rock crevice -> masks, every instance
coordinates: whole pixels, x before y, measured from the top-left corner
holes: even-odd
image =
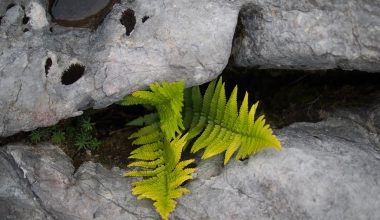
[[[146,88],[148,84],[157,81],[175,81],[184,79],[187,86],[202,84],[215,78],[222,72],[229,60],[232,51],[232,64],[243,67],[298,69],[330,69],[339,68],[349,70],[355,69],[371,72],[380,72],[380,52],[379,43],[380,28],[379,3],[375,1],[361,0],[350,0],[346,3],[327,0],[300,1],[292,0],[288,1],[244,0],[235,1],[221,0],[210,0],[122,1],[113,5],[112,9],[96,30],[83,28],[63,27],[53,23],[47,11],[46,1],[38,0],[29,1],[25,0],[11,1],[5,0],[0,2],[0,14],[2,18],[0,28],[0,79],[0,136],[8,136],[21,131],[28,131],[38,127],[56,124],[61,119],[76,116],[89,107],[102,108],[111,104],[135,90]],[[62,74],[76,63],[86,67],[83,75],[75,80],[63,81]],[[10,103],[20,82],[23,88],[15,104]],[[46,60],[51,57],[52,65],[47,69]],[[128,19],[122,19],[124,13],[129,10]],[[26,15],[29,22],[22,22]],[[10,3],[14,3],[12,7],[6,9]],[[239,14],[239,25],[235,32]]]
[[[288,127],[275,131],[284,146],[282,151],[267,149],[244,161],[232,161],[225,167],[221,168],[223,158],[217,157],[199,163],[193,180],[185,185],[191,192],[178,200],[177,210],[171,215],[175,219],[256,219],[378,219],[380,215],[379,207],[380,183],[380,152],[377,144],[373,143],[372,138],[379,140],[378,134],[369,129],[368,124],[376,124],[375,129],[380,129],[373,114],[379,112],[379,106],[374,108],[336,111],[328,120],[317,123],[295,123]],[[0,205],[0,214],[8,215],[12,213],[19,219],[82,219],[160,219],[149,200],[137,200],[131,193],[131,182],[136,179],[122,177],[123,170],[116,168],[109,170],[98,164],[87,162],[81,165],[75,173],[71,160],[56,146],[45,143],[34,146],[22,144],[11,144],[0,148],[0,168],[4,171],[0,175]],[[34,208],[26,209],[31,211],[25,211],[25,204]],[[9,175],[17,171],[17,175]]]

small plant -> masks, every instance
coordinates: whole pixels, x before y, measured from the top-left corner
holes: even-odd
[[[98,149],[101,143],[93,134],[95,130],[95,123],[93,123],[89,117],[83,117],[78,119],[79,123],[76,127],[71,124],[60,126],[55,126],[44,128],[39,128],[31,132],[30,137],[30,141],[33,143],[37,143],[43,141],[50,141],[54,144],[60,145],[66,142],[69,144],[75,143],[74,144],[80,151],[85,149],[90,150],[94,150]]]
[[[87,117],[80,119],[80,130],[75,137],[75,141],[74,145],[78,147],[78,150],[86,149],[89,150],[97,150],[98,148],[101,144],[101,142],[94,137],[93,138],[92,131],[95,130],[95,123],[91,122],[91,119]]]
[[[54,131],[51,136],[51,142],[54,144],[58,144],[58,145],[63,143],[65,140],[65,132],[61,131]]]
[[[37,129],[32,131],[29,136],[30,137],[30,141],[35,144],[39,142],[48,140],[51,132],[49,128],[39,128]]]
[[[86,149],[91,150],[95,150],[100,146],[101,142],[99,141],[90,134],[83,132],[85,133],[80,133],[76,136],[74,145],[77,146],[78,150]]]
[[[88,117],[86,117],[82,119],[80,123],[81,129],[85,132],[92,132],[90,131],[94,130],[95,123],[92,123],[90,118]]]
[[[138,176],[144,179],[133,183],[132,193],[138,195],[138,199],[148,198],[154,201],[154,206],[163,219],[168,219],[170,213],[174,211],[176,204],[175,200],[189,191],[185,188],[180,186],[186,181],[192,179],[191,173],[195,172],[195,168],[185,168],[195,160],[181,160],[183,150],[187,147],[194,153],[204,149],[202,159],[206,159],[219,154],[225,153],[224,165],[228,163],[232,155],[236,153],[236,159],[243,159],[267,147],[272,147],[276,149],[281,149],[281,144],[273,134],[269,126],[265,122],[264,116],[255,118],[257,103],[248,108],[248,96],[247,92],[239,109],[237,102],[237,86],[227,101],[224,85],[221,78],[218,82],[212,81],[203,96],[198,86],[184,90],[184,82],[180,81],[176,83],[155,83],[150,86],[150,91],[134,91],[131,96],[125,97],[119,104],[124,105],[134,105],[139,104],[155,106],[156,112],[139,118],[129,123],[133,125],[144,125],[144,127],[132,134],[129,138],[135,139],[132,144],[142,145],[132,152],[130,158],[138,161],[130,163],[128,167],[138,167],[138,170],[127,172],[124,176]],[[187,145],[193,142],[192,146]]]

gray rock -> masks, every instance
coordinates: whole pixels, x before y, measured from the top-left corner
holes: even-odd
[[[53,24],[50,16],[46,12],[47,0],[1,0],[0,5],[0,16],[3,16],[0,26],[0,115],[0,136],[8,136],[20,131],[27,131],[39,127],[53,125],[62,119],[81,115],[83,110],[91,107],[100,108],[107,106],[133,91],[144,88],[153,81],[174,81],[185,79],[187,86],[204,83],[216,77],[223,70],[229,59],[234,32],[240,8],[240,23],[233,46],[233,56],[236,65],[248,67],[274,68],[319,69],[341,68],[350,70],[354,69],[375,72],[380,71],[380,35],[379,2],[367,0],[334,1],[330,0],[311,0],[307,1],[281,0],[273,1],[259,0],[156,0],[122,1],[114,6],[110,13],[96,30],[64,27]],[[127,9],[133,10],[136,19],[126,19],[122,26],[120,20]],[[15,7],[5,10],[10,3],[16,3]]]
[[[33,210],[38,213],[47,213],[47,218],[51,219],[157,219],[158,215],[153,210],[150,203],[146,201],[137,201],[135,197],[131,195],[130,188],[132,179],[123,178],[121,169],[107,170],[99,164],[95,164],[91,162],[85,163],[74,173],[74,168],[71,161],[58,147],[48,144],[42,144],[35,146],[29,146],[22,144],[14,144],[0,149],[0,159],[8,158],[13,164],[13,168],[5,164],[0,164],[2,169],[7,173],[18,172],[22,174],[16,177],[1,176],[0,201],[10,206],[15,203],[17,208],[39,200],[40,206],[35,206]],[[7,206],[0,206],[0,212],[1,216],[12,215]],[[17,219],[29,219],[29,208],[22,212]],[[34,197],[28,197],[17,191],[25,191],[30,192]],[[18,182],[28,182],[26,184],[19,186]]]
[[[24,180],[23,173],[17,166],[10,155],[4,154],[6,153],[0,150],[0,166],[1,170],[0,175],[0,219],[39,219],[43,220],[48,219],[52,219],[50,216],[43,208],[36,198],[32,190],[30,190],[30,184]]]
[[[202,84],[216,77],[225,67],[229,58],[239,8],[237,4],[226,0],[156,0],[123,1],[115,6],[96,31],[82,28],[71,28],[56,26],[51,22],[51,17],[42,9],[47,7],[46,1],[17,0],[15,6],[6,11],[5,9],[10,1],[0,1],[0,16],[4,15],[0,27],[0,136],[8,136],[20,131],[32,130],[37,127],[52,125],[62,119],[79,115],[81,111],[90,107],[102,108],[120,99],[134,90],[146,88],[147,85],[155,81],[170,81],[185,80],[187,85]],[[130,36],[126,36],[126,29],[120,22],[121,15],[127,8],[134,10],[137,21]],[[69,67],[74,64],[85,67],[84,73]],[[26,15],[30,20],[24,25],[23,21]],[[141,19],[149,15],[149,20]],[[65,77],[62,83],[62,77],[65,71]]]
[[[250,67],[285,69],[330,69],[339,68],[349,70],[359,70],[371,72],[380,72],[380,1],[364,0],[349,0],[345,1],[327,0],[309,0],[305,1],[293,0],[278,0],[274,1],[260,0],[241,0],[244,4],[240,13],[240,23],[233,46],[233,55],[235,64],[239,66]]]
[[[180,219],[380,219],[380,213],[380,186],[380,163],[379,146],[374,145],[368,138],[370,134],[367,130],[349,120],[335,118],[318,124],[304,123],[295,124],[278,132],[281,140],[285,147],[280,153],[270,150],[262,152],[246,161],[234,161],[224,168],[220,174],[199,179],[189,183],[190,194],[180,199],[178,208],[175,213],[174,217]]]
[[[283,151],[266,150],[244,161],[231,161],[226,167],[222,167],[222,157],[217,157],[198,163],[198,170],[194,177],[186,186],[191,192],[178,200],[177,208],[170,218],[175,219],[380,219],[380,144],[379,125],[375,116],[380,111],[380,104],[369,108],[338,111],[325,121],[317,123],[297,123],[276,132],[284,147]],[[98,164],[90,162],[84,164],[75,172],[70,160],[58,147],[48,144],[29,146],[22,144],[11,144],[0,149],[0,191],[0,216],[11,216],[13,208],[17,210],[17,219],[30,219],[25,216],[32,215],[45,219],[160,219],[149,200],[137,200],[131,193],[130,183],[136,179],[121,177],[122,170],[115,168],[109,171]]]

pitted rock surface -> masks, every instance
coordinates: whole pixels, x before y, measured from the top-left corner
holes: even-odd
[[[0,136],[7,136],[23,130],[28,130],[57,123],[61,119],[80,115],[81,111],[90,107],[100,108],[109,105],[135,90],[145,88],[154,81],[170,81],[185,80],[187,86],[205,83],[219,75],[228,62],[239,8],[237,4],[226,0],[218,1],[203,0],[191,1],[186,0],[130,1],[123,1],[119,4],[115,4],[112,10],[95,31],[87,28],[71,28],[54,25],[46,10],[47,5],[45,1],[25,1],[15,1],[15,6],[6,10],[9,1],[0,1],[0,16],[3,16],[0,28]],[[79,65],[85,68],[83,75],[70,84],[61,82],[65,71],[75,77],[77,71],[69,71],[73,65]],[[132,10],[136,19],[136,24],[121,24],[122,14],[128,10]],[[23,22],[25,15],[30,19],[27,23]],[[49,68],[45,69],[48,59],[51,64]],[[127,25],[130,31],[129,35],[126,34]],[[149,20],[141,20],[148,16]]]
[[[113,6],[110,12],[96,29],[64,27],[55,24],[47,11],[47,0],[1,0],[0,5],[0,106],[0,136],[8,136],[21,131],[27,131],[40,127],[56,124],[59,120],[80,115],[83,110],[93,107],[100,108],[110,105],[133,91],[146,88],[148,84],[157,81],[172,81],[185,80],[187,86],[205,83],[217,77],[227,64],[232,50],[232,64],[245,67],[305,69],[325,69],[340,68],[349,70],[353,69],[380,73],[380,32],[379,1],[363,0],[351,0],[343,2],[328,0],[311,0],[307,1],[289,0],[268,1],[263,0],[157,0],[121,1]],[[82,66],[85,70],[78,71],[78,66]],[[239,26],[235,31],[239,15]]]

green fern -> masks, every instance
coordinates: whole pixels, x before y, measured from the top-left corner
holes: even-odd
[[[140,91],[133,93],[131,97],[127,97],[120,103],[124,105],[145,104],[151,104],[156,108],[159,118],[155,115],[149,115],[136,120],[131,124],[143,124],[147,125],[131,135],[130,138],[135,138],[132,144],[142,146],[132,152],[130,158],[139,160],[128,165],[131,167],[138,167],[141,169],[125,173],[125,176],[138,176],[145,178],[134,183],[132,193],[138,195],[138,199],[148,198],[153,200],[156,209],[163,219],[168,219],[170,213],[174,211],[176,204],[175,200],[189,191],[185,188],[179,186],[187,180],[192,179],[191,175],[195,170],[194,168],[185,168],[195,160],[187,160],[181,161],[181,155],[187,139],[187,135],[180,137],[181,129],[183,130],[181,110],[182,112],[184,83],[181,81],[177,83],[163,83],[162,86],[156,83],[150,86],[151,92]]]
[[[179,80],[179,82],[170,84],[170,83],[163,82],[161,87],[159,83],[155,83],[150,86],[151,91],[139,91],[133,92],[131,96],[126,97],[125,99],[121,101],[121,105],[131,105],[144,104],[153,105],[156,109],[159,116],[161,129],[165,135],[168,140],[175,137],[177,133],[181,133],[181,129],[184,129],[182,122],[182,117],[181,113],[183,105],[183,98],[184,82]]]
[[[236,159],[242,159],[261,150],[266,147],[273,147],[281,150],[281,144],[273,134],[269,126],[265,124],[264,115],[254,119],[258,103],[248,108],[248,96],[246,92],[242,105],[238,109],[237,98],[237,86],[227,101],[225,87],[221,79],[217,82],[212,81],[203,96],[199,87],[184,90],[184,85],[183,81],[175,83],[152,84],[150,87],[151,91],[138,91],[121,101],[121,105],[130,105],[141,104],[154,106],[158,112],[138,118],[128,124],[146,126],[129,136],[135,140],[131,144],[142,146],[132,152],[130,158],[137,160],[128,166],[139,168],[124,175],[144,177],[143,179],[134,183],[132,193],[138,195],[139,199],[148,198],[154,200],[154,205],[163,219],[168,219],[169,214],[174,211],[176,204],[175,199],[189,191],[181,186],[185,181],[192,179],[193,168],[185,168],[194,161],[188,160],[181,161],[181,155],[183,150],[193,138],[194,142],[191,148],[191,153],[204,149],[203,160],[218,154],[225,153],[224,165],[236,151]]]
[[[177,137],[169,143],[161,134],[160,140],[155,142],[146,144],[132,152],[132,156],[129,158],[139,159],[139,161],[129,164],[130,167],[139,167],[144,169],[126,173],[125,176],[142,176],[147,178],[134,183],[132,193],[139,195],[138,199],[148,198],[153,200],[156,209],[163,219],[168,219],[169,214],[174,211],[176,204],[175,199],[179,198],[185,193],[190,192],[185,188],[179,186],[187,180],[193,179],[191,175],[195,170],[194,168],[184,168],[193,162],[195,160],[188,160],[180,161],[182,150],[186,143],[186,135],[181,138]]]
[[[237,151],[236,159],[243,159],[267,147],[273,147],[277,149],[281,149],[281,144],[275,136],[269,126],[265,124],[264,115],[255,119],[255,113],[259,102],[248,108],[248,93],[245,94],[242,104],[239,110],[237,104],[237,95],[238,89],[236,85],[230,97],[227,102],[225,91],[225,86],[220,77],[218,82],[215,81],[211,82],[206,91],[204,97],[202,97],[199,87],[195,87],[186,91],[185,104],[185,116],[184,118],[186,129],[189,129],[189,139],[197,138],[191,149],[193,153],[205,148],[202,159],[206,159],[221,153],[225,152],[224,164],[228,163],[232,155]]]

